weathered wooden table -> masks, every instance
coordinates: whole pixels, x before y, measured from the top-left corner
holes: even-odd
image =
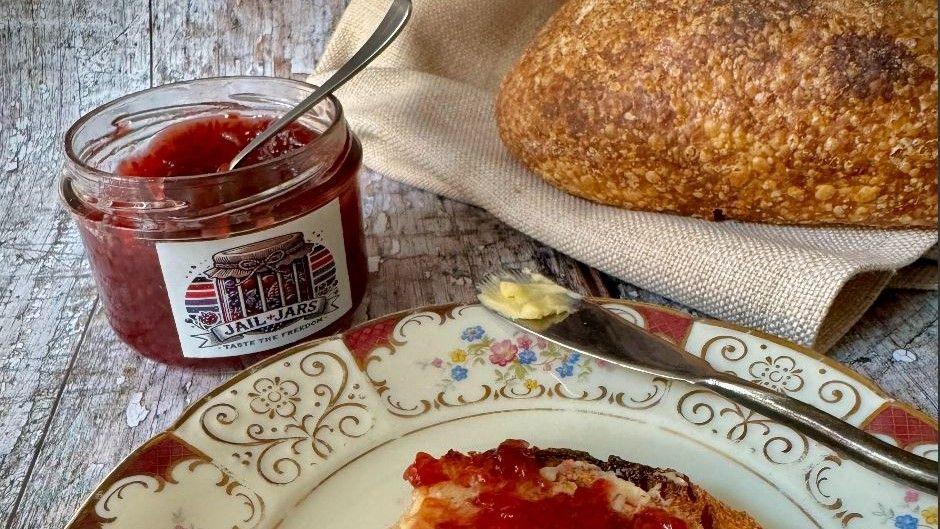
[[[172,422],[185,406],[231,374],[172,369],[137,357],[113,336],[102,312],[77,233],[55,199],[55,182],[61,168],[61,135],[79,115],[106,101],[133,91],[182,79],[235,74],[270,75],[300,78],[311,71],[346,0],[242,0],[231,2],[196,0],[0,0],[0,309],[0,524],[5,528],[61,528],[86,495],[123,456]],[[362,181],[372,280],[358,319],[363,320],[413,306],[472,298],[472,285],[480,275],[502,264],[535,267],[584,292],[676,305],[657,296],[600,274],[509,228],[485,212],[392,181],[367,171]],[[895,396],[937,416],[937,295],[930,292],[890,291],[831,354],[876,381]]]

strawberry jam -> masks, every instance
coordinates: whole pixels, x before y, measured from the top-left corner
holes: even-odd
[[[312,93],[311,85],[288,80],[246,77],[207,79],[154,88],[108,103],[80,119],[66,134],[67,161],[60,187],[61,197],[77,221],[105,311],[116,334],[140,354],[165,363],[196,366],[221,365],[238,368],[304,339],[332,334],[348,326],[365,290],[367,271],[358,182],[362,151],[334,98],[326,100],[253,153],[234,170],[225,170],[230,159],[290,106]]]
[[[187,176],[214,173],[225,171],[229,162],[252,140],[273,122],[275,118],[260,116],[247,116],[235,113],[191,119],[169,126],[153,138],[145,149],[120,161],[116,170],[116,174],[125,176],[158,177]],[[294,122],[251,153],[241,162],[240,166],[249,166],[273,159],[311,143],[318,134],[298,123]]]
[[[414,463],[406,470],[404,477],[415,487],[429,487],[446,481],[465,487],[475,487],[480,492],[470,501],[474,507],[472,515],[459,519],[452,519],[436,524],[437,529],[688,529],[685,522],[660,509],[648,508],[629,517],[611,508],[610,483],[604,480],[596,480],[588,486],[581,486],[572,493],[547,493],[551,485],[539,473],[540,465],[533,450],[525,442],[509,440],[494,450],[466,455],[452,450],[439,459],[424,453],[418,454]]]

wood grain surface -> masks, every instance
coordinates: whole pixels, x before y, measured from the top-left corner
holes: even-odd
[[[242,0],[235,2],[196,0],[0,0],[0,345],[0,528],[61,528],[88,493],[123,456],[173,421],[186,405],[232,374],[227,372],[172,369],[138,357],[112,335],[98,301],[81,244],[66,213],[57,205],[55,184],[62,162],[61,137],[78,115],[125,93],[169,82],[207,76],[245,74],[301,78],[313,68],[347,0]],[[507,265],[535,267],[578,291],[684,307],[603,275],[511,229],[483,211],[399,184],[366,170],[361,180],[371,273],[368,295],[358,312],[359,321],[418,305],[472,299],[474,280],[497,267]],[[835,347],[833,354],[898,397],[937,417],[937,297],[935,292],[888,291],[859,325]]]

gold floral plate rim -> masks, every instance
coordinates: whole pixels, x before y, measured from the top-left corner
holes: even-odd
[[[870,379],[832,358],[807,347],[768,333],[732,323],[710,318],[696,317],[684,312],[657,304],[604,297],[593,297],[592,300],[604,304],[620,304],[631,307],[645,307],[689,320],[748,334],[760,339],[794,350],[812,359],[823,363],[858,382],[893,404],[918,417],[935,428],[939,426],[937,421],[922,411],[910,404],[896,399]],[[248,367],[240,371],[186,407],[180,417],[161,433],[168,433],[173,431],[199,410],[201,406],[230,387],[233,383],[243,380],[256,372],[293,354],[321,343],[333,340],[388,320],[401,319],[407,315],[425,312],[449,311],[457,307],[476,305],[476,303],[466,303],[452,302],[448,303],[428,305],[395,312],[357,324],[341,333],[300,343]],[[677,345],[681,347],[685,345],[689,331]]]
[[[392,320],[399,322],[411,315],[430,312],[442,314],[451,313],[456,309],[470,307],[478,304],[453,302],[417,307],[395,312],[357,324],[341,333],[300,343],[261,361],[238,372],[187,406],[180,416],[166,428],[127,454],[99,483],[81,503],[79,508],[65,527],[69,529],[84,529],[87,525],[77,525],[83,516],[93,509],[96,501],[114,484],[124,477],[128,468],[153,447],[169,439],[196,453],[202,452],[175,433],[181,426],[213,399],[249,377],[290,356],[315,347],[320,344],[347,337],[358,332]],[[863,426],[887,407],[899,408],[936,430],[939,425],[936,420],[908,403],[897,400],[871,380],[832,358],[806,347],[767,333],[735,324],[709,318],[697,317],[675,309],[650,303],[619,299],[599,297],[593,299],[599,303],[619,305],[630,308],[644,308],[660,314],[666,314],[687,321],[688,325],[682,337],[676,336],[674,340],[681,347],[685,347],[694,324],[699,323],[746,334],[791,350],[801,355],[824,364],[840,374],[857,382],[885,401],[861,421]]]

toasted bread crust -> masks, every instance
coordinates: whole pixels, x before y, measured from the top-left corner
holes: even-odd
[[[573,194],[606,204],[708,218],[794,224],[846,224],[891,227],[935,227],[937,220],[937,4],[932,0],[889,1],[847,0],[570,0],[550,21],[503,82],[496,105],[500,134],[511,152],[549,182]]]
[[[761,529],[760,525],[747,514],[730,508],[693,483],[685,476],[671,469],[656,468],[628,461],[616,456],[610,456],[607,461],[602,461],[585,452],[566,449],[535,449],[539,463],[548,466],[557,465],[566,460],[581,461],[596,465],[605,471],[613,472],[619,478],[632,483],[647,491],[658,485],[661,496],[670,502],[668,511],[689,522],[689,529]]]

